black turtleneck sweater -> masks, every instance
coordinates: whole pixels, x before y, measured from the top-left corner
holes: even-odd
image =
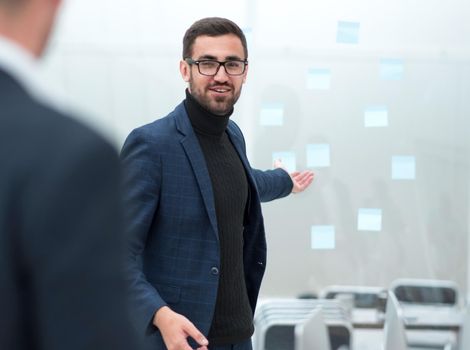
[[[229,118],[233,110],[227,115],[223,116],[214,115],[202,107],[186,89],[185,106],[205,158],[212,185],[217,219],[220,250],[220,270],[217,298],[212,324],[208,337],[209,343],[213,346],[232,344],[248,339],[254,332],[251,307],[249,303],[245,282],[243,260],[243,228],[244,216],[248,195],[248,185],[245,170],[239,157],[226,132]]]

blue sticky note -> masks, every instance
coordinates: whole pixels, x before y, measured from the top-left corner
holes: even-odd
[[[364,123],[365,127],[387,127],[388,125],[388,111],[387,107],[383,106],[377,106],[373,107],[367,107],[364,113]]]
[[[381,231],[382,227],[382,209],[361,208],[358,212],[358,231]]]
[[[330,89],[331,79],[331,73],[330,69],[310,69],[308,73],[307,80],[307,89],[322,90],[328,90]]]
[[[397,180],[415,180],[416,176],[416,161],[414,156],[392,156],[392,179]]]
[[[307,166],[316,168],[323,167],[330,167],[330,144],[308,144],[307,147]]]
[[[248,27],[243,29],[242,30],[245,36],[247,42],[247,46],[250,47],[252,47],[253,33],[253,32],[252,28]]]
[[[292,172],[296,171],[296,157],[294,152],[273,152],[272,155],[272,162],[276,161],[277,160],[281,160],[283,166],[289,173]]]
[[[311,231],[311,249],[326,250],[335,249],[335,226],[321,226],[312,226]]]
[[[281,103],[268,103],[263,105],[261,110],[260,117],[260,125],[265,126],[282,126],[284,117],[284,105]]]
[[[337,43],[354,44],[358,44],[359,40],[359,35],[360,23],[356,22],[339,21],[337,29],[337,37],[336,39]]]
[[[386,80],[401,80],[403,76],[404,68],[403,60],[401,59],[381,59],[380,64],[380,78]]]

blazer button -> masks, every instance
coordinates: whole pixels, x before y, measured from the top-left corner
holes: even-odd
[[[211,274],[214,275],[218,275],[219,273],[219,269],[216,267],[212,267],[211,270]]]

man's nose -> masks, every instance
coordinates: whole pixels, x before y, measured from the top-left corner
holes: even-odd
[[[226,73],[225,68],[223,65],[220,65],[218,70],[215,76],[214,75],[214,80],[218,81],[219,82],[226,82],[229,78],[228,79],[228,74]]]

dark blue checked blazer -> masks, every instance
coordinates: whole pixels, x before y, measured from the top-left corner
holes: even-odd
[[[218,268],[220,260],[217,221],[211,182],[204,157],[183,103],[167,116],[152,123],[133,130],[126,140],[121,153],[121,158],[124,166],[125,190],[125,208],[129,219],[129,249],[128,270],[134,304],[134,314],[138,331],[145,336],[153,349],[165,349],[160,333],[151,323],[155,311],[165,305],[188,318],[204,335],[208,334],[212,320],[217,293],[218,274],[213,274],[213,267]],[[244,139],[241,130],[231,120],[226,131],[241,159],[246,171],[250,190],[244,225],[244,263],[246,284],[250,303],[254,313],[257,298],[266,263],[266,242],[260,203],[289,195],[292,189],[292,182],[288,174],[282,169],[263,171],[252,169],[247,159]]]

